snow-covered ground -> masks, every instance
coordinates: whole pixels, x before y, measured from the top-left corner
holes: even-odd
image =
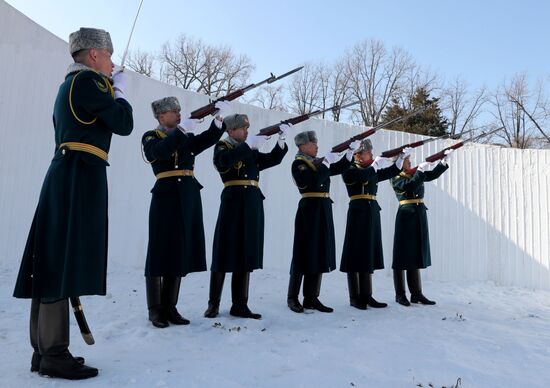
[[[97,378],[79,382],[79,386],[110,387],[385,387],[452,387],[547,387],[550,383],[550,292],[500,287],[487,283],[456,284],[441,282],[424,282],[424,293],[438,302],[436,306],[401,307],[394,302],[391,279],[381,274],[375,277],[375,297],[390,304],[387,309],[360,311],[347,305],[346,277],[337,271],[325,276],[321,300],[336,309],[331,315],[315,312],[295,315],[286,306],[287,271],[268,269],[252,273],[250,307],[265,317],[259,321],[229,317],[230,297],[230,281],[226,280],[220,316],[215,319],[202,318],[208,295],[208,273],[193,274],[183,280],[179,308],[183,315],[191,320],[191,326],[172,326],[166,329],[154,329],[147,320],[142,268],[111,265],[108,280],[108,297],[82,297],[88,321],[96,340],[96,346],[84,345],[73,319],[71,326],[72,354],[85,356],[89,364],[101,370]],[[41,377],[29,371],[31,350],[28,340],[29,301],[11,298],[16,270],[3,268],[0,273],[0,387],[76,386],[76,383]]]

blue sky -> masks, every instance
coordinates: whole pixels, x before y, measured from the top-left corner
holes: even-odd
[[[253,80],[262,78],[271,71],[279,73],[307,61],[322,61],[331,62],[360,40],[375,38],[384,42],[388,47],[399,46],[409,51],[418,63],[432,69],[448,80],[460,75],[473,87],[484,85],[491,87],[517,72],[527,71],[531,79],[550,76],[550,52],[548,43],[550,36],[550,2],[529,0],[518,1],[470,0],[457,1],[429,0],[360,1],[356,0],[333,2],[279,0],[275,1],[219,0],[201,1],[145,0],[131,45],[131,49],[157,50],[164,42],[182,33],[199,38],[211,44],[227,44],[237,52],[247,54],[257,66]],[[101,27],[110,31],[115,45],[115,58],[122,54],[140,0],[96,0],[92,1],[70,0],[6,0],[13,6],[49,30],[67,41],[69,33],[83,26]]]

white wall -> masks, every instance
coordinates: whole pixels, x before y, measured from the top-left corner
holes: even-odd
[[[449,170],[439,181],[425,185],[431,233],[433,266],[425,272],[430,278],[452,280],[492,280],[500,284],[550,289],[549,253],[549,174],[550,151],[524,151],[477,145],[469,145],[456,152]],[[54,149],[54,140],[51,113],[58,86],[62,81],[66,67],[71,61],[66,44],[0,0],[0,52],[4,53],[0,67],[0,266],[18,268],[43,179]],[[207,103],[209,98],[131,73],[127,95],[134,108],[135,129],[130,137],[115,137],[111,148],[109,173],[110,260],[126,262],[138,268],[143,267],[146,252],[148,207],[154,178],[149,165],[143,162],[140,151],[141,134],[155,126],[149,105],[152,100],[169,95],[178,96],[185,114]],[[296,148],[292,145],[282,165],[262,173],[260,185],[266,197],[265,205],[266,221],[265,268],[288,268],[292,251],[293,221],[299,196],[290,174],[290,167]],[[213,151],[207,150],[197,158],[196,175],[205,188],[202,192],[207,246],[209,256],[222,185],[211,161]],[[321,153],[365,128],[317,120],[310,120],[297,126],[296,131],[314,129],[319,133]],[[393,228],[397,202],[388,183],[382,183],[379,188],[386,267],[391,268]],[[345,187],[337,176],[332,182],[337,248],[341,250],[348,202]],[[232,103],[235,110],[249,115],[254,130],[272,124],[290,116],[247,105]],[[416,139],[413,135],[396,132],[380,131],[372,137],[376,151],[388,149]],[[434,142],[415,152],[416,161],[442,148],[446,142]]]

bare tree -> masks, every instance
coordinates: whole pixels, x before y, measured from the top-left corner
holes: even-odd
[[[188,89],[214,96],[224,95],[245,85],[254,67],[248,57],[243,55],[238,56],[227,46],[210,46],[200,41],[181,34],[173,43],[167,42],[163,45],[159,59],[161,70],[161,80],[168,83]]]
[[[333,73],[333,69],[324,63],[320,63],[316,66],[316,70],[319,84],[319,97],[320,101],[319,108],[323,110],[328,108],[333,105],[330,100],[331,95],[330,90],[330,84],[332,83]],[[325,119],[326,112],[317,117]]]
[[[148,77],[153,77],[153,69],[155,58],[152,54],[148,52],[143,51],[139,50],[128,52],[126,65],[131,69],[136,72],[144,75]]]
[[[347,70],[346,64],[344,60],[340,60],[335,63],[333,68],[331,81],[329,84],[329,91],[333,106],[337,105],[341,106],[351,101],[350,75]],[[334,121],[339,122],[342,116],[342,112],[338,109],[332,112],[333,118]]]
[[[283,86],[284,85],[280,84],[276,86],[268,85],[260,87],[256,92],[253,98],[251,98],[248,102],[259,106],[266,109],[273,110],[284,111],[283,90]]]
[[[437,74],[433,72],[429,69],[414,63],[411,61],[409,68],[405,72],[402,79],[399,84],[400,86],[396,93],[396,98],[400,103],[400,105],[408,110],[411,110],[413,98],[418,90],[424,90],[427,94],[432,95],[440,88]]]
[[[543,146],[540,141],[540,135],[542,135],[546,142],[550,142],[549,136],[543,129],[548,119],[547,111],[548,103],[543,93],[544,85],[540,80],[532,91],[528,82],[526,73],[518,73],[508,82],[504,81],[497,89],[492,98],[492,103],[495,109],[492,113],[497,124],[503,127],[502,131],[498,132],[496,136],[502,139],[509,146],[515,148],[526,148]]]
[[[311,64],[306,64],[302,70],[294,75],[289,85],[288,89],[290,102],[289,103],[289,107],[292,112],[300,114],[310,113],[313,110],[320,109],[323,103],[322,83],[319,76],[319,72],[316,65]]]
[[[457,134],[461,134],[468,129],[472,129],[475,125],[475,121],[482,112],[482,108],[488,99],[485,87],[482,87],[472,94],[469,93],[467,82],[457,76],[443,91],[442,95],[444,110],[447,114],[449,121],[449,133],[453,135]]]
[[[407,73],[414,64],[409,54],[400,48],[394,48],[389,52],[381,41],[371,40],[357,44],[347,55],[347,64],[351,90],[354,97],[364,101],[361,105],[360,117],[364,125],[372,126],[378,124],[382,114],[393,98],[397,96]]]

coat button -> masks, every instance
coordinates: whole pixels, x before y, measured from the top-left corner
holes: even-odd
[[[181,178],[178,178],[177,181],[180,182],[181,182]]]
[[[179,166],[177,165],[175,165],[176,170]]]
[[[247,174],[244,174],[244,177],[247,177]]]
[[[193,156],[194,156],[194,153],[193,152],[189,153]]]
[[[61,150],[62,155],[65,155],[66,154],[66,150],[64,149]]]

